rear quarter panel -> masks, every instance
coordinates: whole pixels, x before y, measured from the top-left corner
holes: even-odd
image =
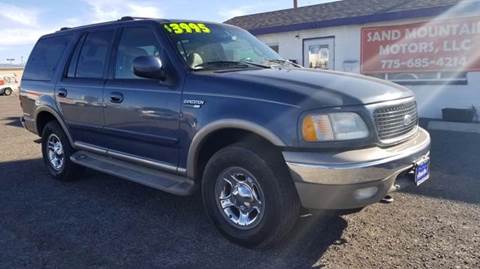
[[[46,81],[36,81],[24,80],[21,84],[21,89],[19,93],[20,104],[22,108],[24,120],[25,120],[26,128],[30,131],[38,134],[35,123],[38,113],[41,112],[41,108],[48,108],[58,112],[58,108],[54,96],[54,83]]]

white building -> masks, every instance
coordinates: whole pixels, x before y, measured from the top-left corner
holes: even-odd
[[[308,67],[360,73],[391,80],[411,88],[417,96],[420,116],[428,118],[442,118],[442,108],[454,108],[471,109],[473,105],[480,112],[480,0],[345,0],[336,2],[237,17],[230,19],[226,23],[236,25],[248,30],[286,58]]]

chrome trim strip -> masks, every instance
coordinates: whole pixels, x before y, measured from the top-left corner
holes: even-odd
[[[84,150],[95,153],[109,156],[113,158],[121,159],[122,160],[131,162],[150,167],[173,173],[180,173],[181,170],[175,166],[170,165],[165,163],[156,161],[151,159],[140,157],[126,153],[121,152],[101,147],[87,143],[81,142],[75,142],[74,145],[75,148]]]
[[[88,151],[95,153],[106,155],[108,152],[109,151],[105,148],[104,148],[87,143],[81,142],[75,142],[74,144],[74,148],[80,149]]]
[[[152,167],[171,172],[176,173],[177,173],[177,167],[161,162],[155,161],[151,159],[144,158],[129,154],[116,151],[112,150],[108,150],[108,155],[112,157],[136,163],[141,164]]]
[[[187,174],[187,169],[185,168],[178,167],[177,170],[178,170],[178,174],[181,175],[186,176]]]

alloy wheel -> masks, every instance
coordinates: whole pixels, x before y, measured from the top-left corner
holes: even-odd
[[[263,218],[265,205],[265,201],[264,194],[260,185],[255,177],[246,169],[238,167],[232,167],[224,170],[217,179],[215,189],[215,193],[217,205],[223,217],[232,225],[237,228],[244,230],[251,229],[257,226]]]

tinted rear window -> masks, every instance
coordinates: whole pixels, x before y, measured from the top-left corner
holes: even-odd
[[[56,37],[52,37],[40,39],[37,43],[32,52],[29,58],[23,77],[24,79],[33,80],[42,80],[47,81],[51,80],[56,70],[58,64],[71,38],[70,36],[60,36]]]

